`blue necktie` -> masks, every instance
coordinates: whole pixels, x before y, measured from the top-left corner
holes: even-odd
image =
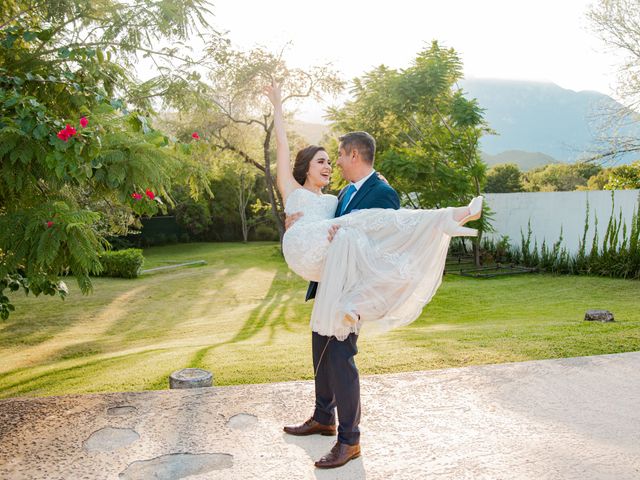
[[[350,200],[353,195],[357,190],[355,186],[355,184],[351,183],[353,184],[350,184],[343,198],[343,199],[339,215],[342,215],[346,209],[347,206]]]

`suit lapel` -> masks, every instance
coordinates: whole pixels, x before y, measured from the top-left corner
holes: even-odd
[[[357,207],[362,201],[373,187],[377,184],[377,182],[381,181],[375,173],[361,186],[361,187],[355,194],[345,210],[344,214],[346,214],[357,208]]]

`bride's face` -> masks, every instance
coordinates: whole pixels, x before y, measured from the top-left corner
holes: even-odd
[[[321,188],[329,184],[332,169],[330,160],[327,152],[321,150],[316,153],[310,162],[307,174],[307,181],[312,186]]]

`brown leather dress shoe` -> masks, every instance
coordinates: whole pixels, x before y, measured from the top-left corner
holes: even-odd
[[[283,429],[286,433],[293,435],[303,436],[315,434],[319,434],[327,436],[331,436],[336,435],[336,425],[327,425],[319,423],[312,418],[310,418],[302,424],[298,425],[285,426]]]
[[[350,460],[359,457],[361,453],[359,444],[353,445],[344,444],[338,441],[334,446],[329,453],[316,462],[315,465],[318,468],[326,468],[324,469],[340,467],[345,464]]]

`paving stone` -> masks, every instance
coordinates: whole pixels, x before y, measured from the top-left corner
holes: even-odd
[[[146,480],[150,479],[159,480],[176,480],[191,476],[204,474],[215,470],[219,470],[231,468],[233,464],[233,460],[231,455],[218,453],[208,454],[190,454],[175,454],[165,455],[149,460],[134,462],[123,472],[118,476],[123,480]]]
[[[258,420],[256,416],[250,414],[240,413],[230,418],[227,424],[230,428],[235,429],[245,429],[254,427]]]
[[[123,415],[133,414],[137,412],[137,408],[130,406],[115,406],[117,407],[112,407],[107,410],[107,414],[116,416]]]
[[[105,427],[91,434],[91,435],[84,443],[85,450],[89,452],[98,451],[111,451],[123,448],[128,446],[139,439],[139,435],[133,429]]]

